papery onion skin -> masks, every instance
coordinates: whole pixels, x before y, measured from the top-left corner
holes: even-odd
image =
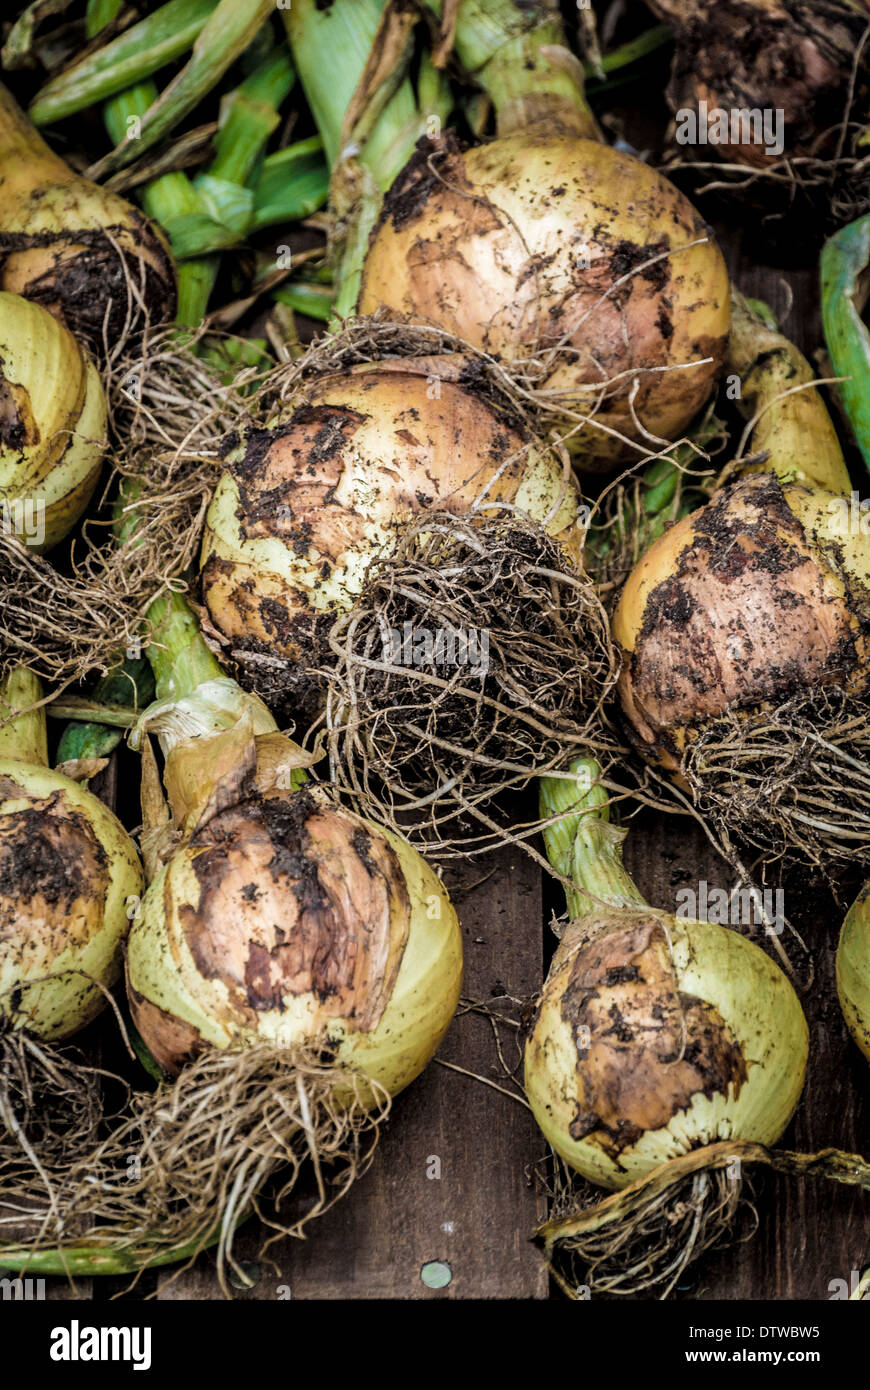
[[[837,989],[841,1007],[851,1036],[866,1058],[870,1062],[870,884],[866,884],[847,914],[840,934],[836,962]]]
[[[156,1059],[174,1074],[207,1043],[222,1048],[265,1041],[287,1047],[308,1042],[334,1048],[337,1062],[351,1064],[395,1095],[429,1062],[455,1011],[461,982],[462,952],[459,923],[442,884],[422,858],[395,835],[349,813],[323,805],[305,791],[252,798],[212,818],[170,860],[148,889],[127,946],[128,990],[134,1021]]]
[[[58,1040],[74,1034],[100,1012],[106,1001],[101,988],[78,972],[38,983],[27,982],[65,971],[82,971],[110,987],[120,975],[120,946],[128,928],[128,902],[135,904],[145,885],[135,847],[118,820],[91,792],[56,771],[0,757],[0,1016],[46,1040]]]
[[[389,192],[367,254],[359,303],[361,314],[383,307],[414,322],[434,322],[494,356],[531,365],[567,336],[567,346],[534,384],[542,391],[560,394],[567,407],[591,415],[600,394],[597,384],[617,378],[596,413],[596,422],[633,440],[641,438],[628,403],[634,380],[640,383],[632,406],[645,431],[675,440],[710,395],[724,357],[729,323],[728,279],[722,255],[697,212],[677,189],[638,160],[595,141],[525,133],[460,152],[453,143],[426,141]],[[628,443],[589,424],[566,441],[588,469],[607,469],[638,454]]]
[[[0,497],[6,525],[11,523],[27,546],[38,553],[48,550],[66,536],[86,508],[98,481],[107,437],[107,407],[97,368],[69,332],[44,309],[17,295],[0,292]]]
[[[0,84],[0,151],[3,157],[0,172],[0,289],[24,296],[48,310],[94,350],[117,341],[141,297],[153,324],[173,316],[176,296],[173,262],[163,233],[137,209],[118,195],[76,174],[53,153],[5,89]]]
[[[674,1157],[716,1140],[749,1136],[761,1143],[775,1142],[786,1127],[802,1090],[809,1034],[798,1000],[782,971],[759,948],[736,932],[715,924],[683,920],[655,911],[624,913],[604,909],[589,929],[602,935],[572,952],[547,979],[526,1050],[525,1088],[538,1125],[564,1161],[595,1183],[615,1190]]]
[[[611,628],[624,660],[619,686],[621,705],[644,753],[670,769],[676,768],[694,728],[726,712],[779,702],[797,690],[836,685],[851,694],[863,694],[870,685],[868,618],[870,611],[870,538],[849,523],[847,498],[760,475],[743,479],[664,533],[641,559],[623,589]]]
[[[319,380],[305,403],[283,423],[249,434],[240,455],[224,472],[207,514],[201,557],[202,594],[213,623],[228,639],[262,645],[275,655],[297,660],[310,649],[313,617],[348,610],[361,589],[371,558],[388,552],[401,519],[426,508],[442,507],[462,515],[486,489],[486,500],[511,502],[541,522],[552,513],[546,528],[576,554],[582,533],[576,524],[578,495],[555,456],[529,443],[482,400],[459,385],[415,371],[372,368]]]

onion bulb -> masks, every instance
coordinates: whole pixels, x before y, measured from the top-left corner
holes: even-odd
[[[371,561],[391,552],[404,521],[423,510],[441,508],[462,516],[475,504],[509,505],[524,511],[569,549],[579,546],[576,489],[553,454],[535,444],[487,402],[455,382],[433,378],[425,364],[416,368],[412,359],[316,378],[295,410],[262,429],[250,429],[230,457],[207,514],[201,556],[202,594],[213,625],[235,645],[296,661],[317,656],[317,640],[360,593]]]
[[[461,974],[461,938],[456,914],[436,874],[402,837],[330,804],[324,793],[301,786],[303,767],[314,760],[279,732],[262,704],[223,676],[191,685],[215,659],[207,653],[193,614],[176,594],[153,611],[155,644],[148,648],[161,698],[144,712],[136,731],[139,744],[147,731],[158,732],[166,759],[164,773],[175,836],[165,837],[158,866],[130,933],[127,949],[128,994],[135,1024],[156,1060],[174,1075],[206,1048],[323,1046],[334,1051],[337,1067],[352,1067],[392,1095],[409,1083],[430,1060],[456,1008]]]
[[[836,960],[837,988],[840,1002],[851,1036],[870,1062],[870,914],[868,910],[868,888],[866,885],[848,912],[841,930]]]
[[[142,301],[153,323],[170,317],[174,311],[175,286],[173,265],[164,236],[151,221],[124,199],[73,172],[45,143],[5,88],[0,85],[0,195],[0,289],[20,294],[50,311],[96,351],[122,337],[128,318]]]
[[[144,881],[135,847],[118,820],[94,794],[47,766],[44,712],[28,710],[42,696],[37,680],[21,667],[9,674],[0,690],[0,721],[9,720],[0,731],[0,1032],[4,1023],[49,1040],[63,1039],[83,1028],[105,1004],[104,988],[113,985],[120,972],[120,948],[128,927],[128,901],[141,895]]]
[[[59,542],[81,516],[97,484],[106,443],[107,413],[104,391],[94,364],[66,327],[41,307],[15,294],[0,291],[0,500],[5,528],[15,532],[27,546],[41,553]]]
[[[557,7],[545,0],[521,8],[507,0],[494,4],[460,3],[455,18],[455,54],[494,100],[499,138],[463,151],[453,136],[423,141],[388,191],[365,258],[358,307],[363,315],[384,309],[415,322],[433,323],[514,367],[548,409],[563,409],[567,447],[594,471],[637,456],[637,441],[677,438],[707,398],[723,361],[729,324],[728,280],[723,258],[711,234],[685,197],[658,172],[600,141],[582,90],[582,69],[565,49]]]
[[[795,849],[816,861],[865,855],[870,839],[863,787],[869,752],[867,615],[870,610],[870,544],[862,526],[854,523],[842,453],[823,403],[814,389],[803,389],[813,378],[807,363],[782,336],[761,326],[744,303],[736,314],[731,357],[744,382],[742,407],[758,421],[750,441],[764,461],[742,469],[739,478],[655,541],[626,580],[611,626],[624,662],[618,688],[623,710],[641,754],[665,768],[722,830],[731,827],[743,841],[778,852]],[[806,755],[813,746],[824,754],[820,761]]]
[[[525,1089],[538,1125],[561,1158],[589,1180],[611,1189],[620,1188],[670,1160],[720,1140],[774,1142],[784,1132],[802,1090],[808,1050],[808,1030],[798,998],[782,970],[760,948],[734,930],[712,923],[684,919],[648,906],[622,865],[621,846],[625,833],[610,824],[598,765],[588,758],[572,764],[573,779],[544,778],[541,783],[541,814],[555,821],[543,831],[549,859],[572,886],[567,891],[570,916],[543,988],[525,1050]]]
[[[461,975],[461,939],[456,915],[438,878],[422,858],[397,836],[344,811],[322,804],[306,789],[290,794],[255,795],[207,820],[159,873],[146,893],[128,943],[128,993],[135,1023],[155,1058],[169,1073],[176,1073],[208,1043],[218,1048],[265,1043],[287,1048],[306,1044],[331,1050],[338,1065],[351,1065],[393,1096],[418,1075],[434,1053],[456,1009]]]

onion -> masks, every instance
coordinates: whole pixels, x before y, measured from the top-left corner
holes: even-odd
[[[0,291],[0,495],[6,528],[14,531],[31,548],[39,552],[50,549],[66,535],[84,511],[97,484],[106,443],[107,415],[105,396],[96,368],[69,331],[42,308],[16,295]]]
[[[315,378],[294,410],[261,429],[251,429],[230,457],[207,514],[201,557],[202,594],[213,625],[238,648],[316,666],[328,628],[360,593],[372,560],[390,554],[405,522],[424,510],[442,508],[462,517],[477,503],[479,507],[513,506],[529,514],[569,549],[579,547],[576,490],[557,459],[480,397],[451,381],[436,379],[437,361],[416,365],[411,359]]]
[[[870,1062],[870,918],[868,914],[868,891],[866,885],[847,913],[840,935],[836,961],[838,995],[850,1034],[865,1056]]]
[[[49,310],[85,342],[99,350],[120,339],[140,299],[154,323],[173,316],[175,297],[174,270],[164,237],[148,219],[124,199],[76,174],[50,150],[5,89],[0,85],[0,157],[3,167],[0,224],[0,289],[20,294]]]
[[[628,155],[598,142],[583,92],[579,64],[574,63],[573,97],[548,91],[542,69],[564,76],[570,55],[561,55],[557,7],[547,2],[523,8],[523,16],[506,0],[493,22],[493,5],[459,4],[454,51],[491,95],[497,110],[499,139],[463,152],[453,137],[423,142],[386,195],[364,266],[358,310],[365,315],[382,308],[416,322],[436,323],[479,349],[512,363],[546,408],[563,410],[568,445],[589,469],[606,469],[637,454],[637,442],[676,438],[707,399],[724,358],[729,320],[727,276],[721,253],[693,207],[664,177]],[[527,27],[511,44],[499,34],[502,13],[505,28]]]
[[[42,695],[37,681],[23,668],[14,669],[0,688],[0,719],[9,719],[10,712],[24,710],[0,731],[0,1033],[4,1024],[48,1040],[64,1039],[86,1026],[105,1004],[104,989],[112,985],[120,973],[120,946],[128,928],[127,902],[141,893],[144,881],[135,847],[116,817],[91,792],[47,766],[44,711],[26,711]]]
[[[870,823],[864,788],[870,747],[867,615],[870,602],[870,543],[851,515],[848,476],[830,419],[815,389],[803,389],[813,378],[807,363],[787,340],[758,323],[745,303],[736,315],[732,357],[744,380],[743,406],[757,421],[751,445],[766,461],[743,468],[743,476],[660,537],[644,555],[626,582],[613,618],[613,636],[624,657],[618,693],[640,753],[665,768],[727,839],[729,832],[761,849],[799,854],[820,864],[867,855]]]
[[[781,969],[747,938],[718,924],[682,919],[647,905],[622,865],[621,846],[625,833],[608,824],[606,791],[596,782],[601,770],[591,759],[572,764],[575,781],[547,778],[541,782],[541,814],[559,818],[544,831],[549,859],[573,886],[566,890],[571,920],[563,933],[540,999],[525,1051],[525,1088],[537,1122],[562,1160],[591,1180],[613,1190],[696,1148],[728,1139],[770,1143],[779,1138],[792,1115],[803,1087],[809,1032],[797,996]]]
[[[339,1065],[351,1065],[392,1096],[413,1080],[431,1058],[456,1008],[461,974],[461,940],[456,916],[436,875],[400,837],[302,792],[253,796],[202,824],[159,874],[147,892],[128,944],[128,990],[134,1021],[154,1056],[168,1072],[175,1073],[207,1044],[219,1047],[268,1043],[287,1048],[302,1044],[329,1047]]]
[[[127,980],[133,1018],[153,1055],[173,1075],[205,1047],[334,1045],[337,1065],[354,1067],[392,1095],[410,1082],[429,1060],[456,1009],[461,973],[461,938],[455,913],[436,874],[400,836],[329,804],[324,792],[305,789],[301,769],[315,759],[279,733],[263,704],[222,674],[199,679],[221,669],[207,650],[194,615],[178,594],[152,603],[153,637],[147,651],[155,671],[158,700],[142,713],[134,734],[138,747],[148,732],[157,732],[166,758],[164,774],[176,835],[163,839],[161,866],[153,877],[127,943]]]

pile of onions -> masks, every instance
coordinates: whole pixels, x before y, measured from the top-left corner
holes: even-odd
[[[461,0],[455,15],[454,53],[494,101],[498,122],[498,139],[463,151],[452,136],[424,141],[388,192],[365,259],[358,308],[365,315],[380,309],[419,322],[436,324],[509,364],[551,414],[560,411],[568,449],[580,455],[585,469],[601,470],[637,456],[637,446],[677,438],[710,394],[724,357],[729,323],[728,280],[722,256],[697,211],[665,178],[636,159],[601,143],[583,94],[582,71],[559,46],[561,26],[554,0],[525,5]]]
[[[737,298],[730,352],[743,384],[742,406],[751,419],[755,463],[737,467],[741,476],[660,537],[643,556],[625,584],[613,619],[612,632],[624,658],[618,692],[638,750],[690,793],[727,842],[730,834],[766,851],[796,853],[824,866],[838,860],[866,860],[870,841],[870,809],[866,794],[866,771],[870,761],[867,624],[870,607],[870,542],[851,514],[848,477],[836,435],[807,364],[796,349]]]
[[[0,496],[5,530],[14,532],[31,550],[45,552],[65,537],[85,510],[99,477],[107,434],[107,407],[102,385],[94,364],[66,327],[41,307],[15,294],[0,291]]]
[[[154,224],[124,199],[75,173],[51,151],[5,88],[0,86],[0,161],[3,167],[0,218],[0,289],[19,294],[43,306],[96,351],[116,343],[141,303],[154,323],[173,316],[176,280],[166,240]]]
[[[105,991],[120,976],[120,947],[128,927],[128,902],[142,894],[143,878],[135,846],[117,819],[94,794],[48,766],[44,710],[30,708],[42,698],[38,682],[23,668],[14,668],[0,687],[0,886],[0,1035],[9,1027],[51,1041],[66,1039],[89,1023],[105,1004]]]
[[[870,1062],[870,913],[868,909],[868,890],[866,886],[847,913],[840,935],[836,960],[838,996],[851,1036]]]

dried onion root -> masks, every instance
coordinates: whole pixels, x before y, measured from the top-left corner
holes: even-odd
[[[597,1294],[667,1298],[693,1262],[709,1249],[722,1247],[751,1236],[756,1217],[744,1169],[757,1165],[798,1177],[818,1177],[870,1190],[870,1164],[862,1156],[829,1149],[810,1155],[734,1139],[704,1147],[670,1161],[603,1200],[591,1201],[589,1187],[570,1178],[561,1184],[554,1216],[536,1231],[536,1240],[554,1278],[568,1298],[584,1300]],[[744,1211],[750,1218],[749,1228],[742,1232],[737,1225]]]
[[[603,704],[616,676],[606,617],[590,582],[566,562],[558,545],[525,517],[493,507],[464,519],[440,511],[421,516],[404,531],[393,555],[370,566],[363,592],[352,609],[336,621],[328,637],[333,665],[321,672],[328,691],[325,719],[331,778],[338,788],[419,844],[437,844],[439,856],[468,853],[474,826],[478,852],[512,836],[491,803],[498,793],[526,786],[534,776],[593,746],[603,753],[618,746],[603,717]]]
[[[96,1098],[110,1135],[95,1142],[89,1122],[78,1135],[63,1135],[37,1172],[30,1163],[5,1158],[0,1169],[4,1197],[0,1203],[0,1261],[5,1269],[79,1277],[100,1274],[141,1274],[145,1269],[182,1262],[178,1274],[205,1249],[216,1246],[218,1280],[227,1297],[231,1272],[246,1282],[232,1251],[238,1226],[254,1214],[271,1230],[263,1249],[283,1235],[301,1237],[309,1221],[330,1208],[368,1167],[389,1108],[389,1094],[318,1048],[260,1046],[233,1051],[209,1050],[186,1066],[183,1077],[152,1092],[134,1092],[116,1114],[105,1114],[102,1087]],[[311,1164],[315,1175],[314,1190],[303,1199],[296,1186],[301,1170]],[[281,1211],[295,1192],[292,1214]],[[341,1102],[336,1101],[336,1083],[341,1083]]]
[[[119,541],[110,536],[110,518],[87,521],[72,550],[68,567],[60,571],[0,526],[0,575],[5,601],[0,608],[0,671],[25,659],[39,677],[61,686],[83,679],[96,670],[105,674],[137,639],[150,601],[169,584],[177,584],[196,556],[205,511],[220,474],[220,443],[249,408],[249,392],[260,376],[259,370],[221,365],[220,339],[209,333],[207,361],[203,349],[204,330],[181,338],[172,330],[151,330],[132,336],[105,371],[113,470],[102,494],[103,501],[132,485],[129,526],[122,511]]]

